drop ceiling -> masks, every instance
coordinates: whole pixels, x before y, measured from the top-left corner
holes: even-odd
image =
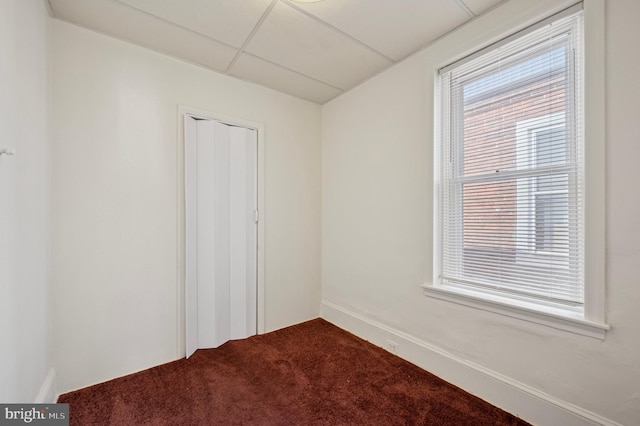
[[[298,3],[288,0],[48,0],[54,17],[191,62],[221,73],[265,86],[321,104],[330,100],[371,77],[498,4],[504,0],[326,0],[315,3]]]

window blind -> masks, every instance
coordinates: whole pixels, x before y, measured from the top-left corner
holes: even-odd
[[[440,257],[440,285],[457,287],[576,310],[581,309],[584,301],[584,175],[582,69],[582,10],[548,21],[523,35],[440,71],[441,127],[439,193]]]

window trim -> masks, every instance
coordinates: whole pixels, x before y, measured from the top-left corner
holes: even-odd
[[[597,339],[604,340],[606,333],[611,327],[607,324],[591,321],[578,316],[566,316],[566,310],[562,313],[549,307],[542,307],[525,302],[518,302],[513,299],[507,299],[498,295],[490,296],[485,292],[475,292],[471,290],[437,286],[430,284],[423,284],[422,288],[425,295],[429,297],[503,315],[513,318],[544,325],[560,330]]]
[[[542,117],[537,117],[516,122],[516,139],[517,137],[516,150],[517,164],[523,164],[522,158],[526,158],[527,165],[535,159],[535,152],[527,152],[530,150],[525,150],[525,144],[520,141],[531,138],[536,133],[565,126],[565,112],[559,113],[552,113]],[[531,250],[542,256],[560,256],[556,253],[539,251],[535,248],[537,243],[536,225],[529,226],[529,224],[534,223],[536,219],[535,214],[536,202],[522,206],[518,205],[517,210],[517,224],[522,223],[521,217],[526,218],[528,226],[523,226],[525,233],[532,234],[530,251]],[[531,193],[534,197],[542,191],[532,190],[529,183],[523,184],[517,183],[517,193],[529,194]],[[536,143],[531,143],[533,150],[537,149]],[[519,234],[523,232],[518,231]]]
[[[584,0],[582,4],[584,12],[584,97],[583,126],[585,150],[585,186],[590,189],[584,194],[585,210],[585,301],[583,314],[571,315],[568,311],[557,312],[551,307],[530,306],[525,302],[519,302],[470,290],[445,287],[438,285],[440,248],[439,233],[439,189],[437,176],[434,186],[434,233],[433,279],[431,283],[421,285],[426,296],[496,313],[593,338],[604,339],[610,327],[605,320],[606,306],[605,291],[606,287],[605,276],[605,89],[604,0]],[[436,151],[434,158],[434,172],[436,176],[440,174],[439,156]],[[433,134],[438,142],[440,130],[436,123]],[[506,34],[507,40],[518,33]],[[548,15],[540,17],[543,21],[549,19]],[[478,46],[477,53],[485,49]]]

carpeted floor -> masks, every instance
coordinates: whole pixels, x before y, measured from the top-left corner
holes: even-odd
[[[526,425],[529,424],[479,399],[417,367],[336,327],[321,319],[317,319],[264,335],[227,343],[216,349],[199,350],[190,359],[177,361],[60,396],[59,402],[70,403],[70,424],[79,426],[100,425],[410,425]]]

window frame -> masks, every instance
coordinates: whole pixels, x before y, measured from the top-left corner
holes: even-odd
[[[434,122],[436,137],[434,163],[434,236],[433,281],[422,286],[425,294],[430,297],[489,311],[598,339],[604,339],[610,327],[605,320],[605,267],[604,247],[605,239],[604,148],[605,144],[604,135],[604,2],[600,0],[586,0],[572,7],[583,7],[584,30],[584,97],[583,128],[585,140],[585,185],[588,189],[584,196],[585,210],[585,271],[584,290],[585,296],[584,311],[574,314],[565,309],[557,309],[550,305],[542,308],[525,300],[504,297],[498,294],[488,296],[486,291],[479,293],[469,289],[453,288],[439,284],[440,229],[439,204],[439,137],[438,118]],[[540,16],[540,22],[558,18],[552,14]],[[503,40],[515,38],[520,35],[516,32],[505,36]],[[485,49],[479,45],[475,53],[467,56],[475,56]],[[437,105],[435,111],[437,116],[440,112]],[[437,80],[434,85],[437,89]]]
[[[521,164],[524,162],[530,163],[536,161],[537,142],[530,142],[532,151],[521,149],[527,145],[521,141],[524,139],[528,139],[541,132],[551,130],[565,126],[565,112],[553,113],[546,116],[523,120],[516,122],[516,151],[517,164]],[[537,249],[537,231],[535,223],[537,219],[536,214],[537,202],[534,201],[532,204],[528,204],[524,207],[518,205],[517,212],[517,224],[523,223],[522,217],[526,218],[526,222],[529,224],[524,231],[518,231],[518,234],[526,233],[531,234],[531,246],[529,250],[537,255],[544,256],[563,256],[563,254],[546,251],[541,251]],[[535,197],[541,193],[548,195],[563,193],[568,193],[568,191],[539,191],[537,188],[533,189],[536,184],[532,183],[525,183],[517,185],[517,198],[520,198],[522,193]]]

